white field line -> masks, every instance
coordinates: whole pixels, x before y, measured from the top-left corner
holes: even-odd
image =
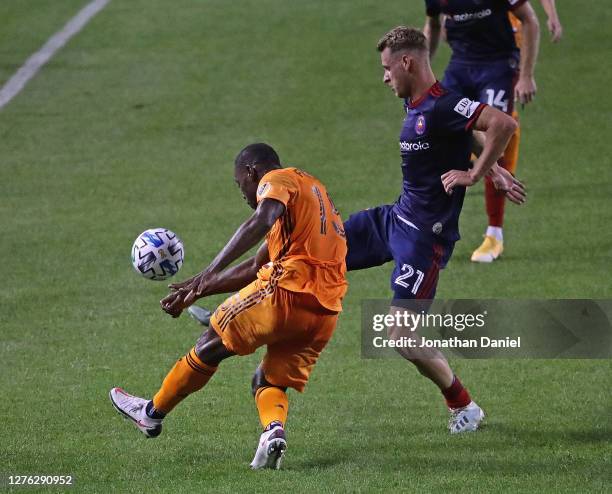
[[[76,34],[99,12],[111,1],[109,0],[92,0],[59,31],[52,36],[42,47],[39,51],[30,56],[14,75],[10,78],[0,90],[0,109],[10,102],[12,98],[18,94],[32,77],[39,71],[42,66],[48,62],[55,53],[59,50]]]

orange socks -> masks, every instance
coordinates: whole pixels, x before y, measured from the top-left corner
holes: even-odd
[[[169,413],[176,405],[189,395],[205,386],[217,369],[201,361],[194,348],[188,354],[178,360],[174,366],[166,376],[159,391],[155,394],[152,405],[154,409],[165,414]],[[288,411],[288,397],[282,389],[272,386],[259,388],[256,393],[255,399],[261,422],[264,428],[273,422],[280,422],[284,425],[287,419]]]
[[[168,413],[180,402],[189,395],[202,388],[210,379],[217,369],[202,362],[196,353],[194,347],[187,355],[179,359],[167,375],[164,380],[160,389],[153,399],[153,407],[158,410],[164,413]]]
[[[284,425],[287,419],[288,411],[288,399],[286,394],[282,389],[275,387],[264,387],[258,389],[255,396],[256,403],[260,418],[260,421],[264,429],[272,422],[276,421],[280,422]]]

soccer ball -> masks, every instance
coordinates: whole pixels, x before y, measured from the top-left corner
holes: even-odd
[[[136,271],[146,278],[159,281],[167,279],[177,273],[183,263],[184,253],[183,243],[177,235],[170,230],[163,228],[149,229],[140,234],[133,244],[132,251],[132,263]]]

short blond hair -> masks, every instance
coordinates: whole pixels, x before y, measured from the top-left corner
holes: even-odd
[[[428,49],[427,39],[421,30],[415,28],[403,26],[398,26],[386,33],[379,41],[377,45],[377,51],[382,52],[385,48],[390,48],[391,52],[395,52],[406,49],[411,50],[427,51]]]

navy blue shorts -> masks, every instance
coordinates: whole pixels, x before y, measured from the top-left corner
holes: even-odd
[[[437,240],[431,234],[425,234],[407,223],[406,219],[399,216],[393,211],[393,205],[386,205],[361,211],[350,216],[344,224],[348,248],[346,259],[347,269],[352,270],[364,269],[381,265],[392,260],[396,263],[391,278],[391,288],[394,293],[394,300],[407,299],[434,299],[440,270],[445,267],[453,251],[454,243],[447,243]]]
[[[442,85],[447,88],[474,100],[486,103],[507,113],[512,114],[514,103],[514,87],[518,79],[518,62],[513,59],[488,62],[473,62],[451,61],[445,71]]]

